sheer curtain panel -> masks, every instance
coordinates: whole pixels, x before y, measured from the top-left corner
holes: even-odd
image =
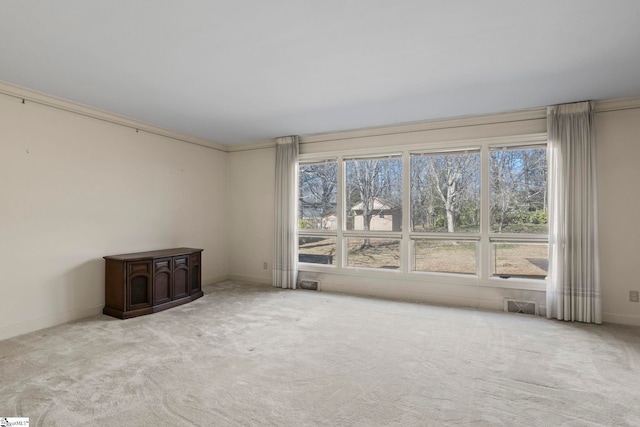
[[[275,242],[273,268],[273,287],[296,289],[297,262],[296,245],[296,172],[299,148],[299,140],[298,135],[276,138],[276,165],[275,188]]]
[[[549,175],[550,188],[549,203],[550,246],[549,255],[549,277],[546,296],[547,302],[547,317],[563,320],[602,324],[598,247],[595,140],[593,101],[547,107]]]

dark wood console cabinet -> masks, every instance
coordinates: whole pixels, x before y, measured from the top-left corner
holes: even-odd
[[[157,312],[192,301],[204,295],[201,286],[201,255],[202,249],[188,248],[174,248],[153,251],[109,256],[105,256],[105,306],[103,310],[104,314],[124,319]]]

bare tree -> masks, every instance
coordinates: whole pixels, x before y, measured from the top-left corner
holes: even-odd
[[[516,226],[515,231],[531,225],[530,223],[536,221],[535,216],[539,213],[546,213],[547,207],[547,173],[546,152],[545,148],[512,148],[492,151],[490,158],[491,200],[491,230],[498,232],[504,232],[508,226]]]
[[[515,169],[514,166],[515,151],[497,151],[492,153],[490,164],[491,172],[491,222],[493,231],[502,233],[507,223],[509,214],[517,209],[517,186],[520,176],[514,176]]]
[[[411,169],[411,213],[412,229],[416,230],[420,229],[425,230],[429,230],[435,227],[436,208],[435,191],[435,187],[429,178],[429,165],[428,159],[423,156],[418,155],[412,156]]]
[[[380,213],[380,207],[376,208],[376,200],[383,201],[391,205],[400,206],[401,200],[401,160],[397,158],[386,158],[382,159],[374,159],[352,160],[347,162],[347,184],[348,190],[346,210],[350,211],[357,204],[362,213],[363,225],[363,230],[369,231],[371,227],[371,221],[374,216]],[[364,239],[360,249],[371,246],[369,239]]]
[[[455,232],[457,220],[461,212],[464,203],[470,200],[477,205],[477,197],[479,185],[479,155],[475,153],[462,153],[460,154],[447,154],[428,157],[430,177],[434,181],[436,193],[443,204],[445,212],[448,232]]]
[[[337,166],[336,162],[324,162],[322,163],[304,164],[300,166],[299,175],[299,217],[302,221],[309,220],[314,221],[314,227],[319,227],[323,216],[336,213],[337,187]]]

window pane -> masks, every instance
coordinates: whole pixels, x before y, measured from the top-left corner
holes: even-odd
[[[299,168],[299,201],[298,224],[299,229],[322,229],[337,230],[337,220],[336,216],[337,208],[337,162],[327,162],[301,164]]]
[[[517,278],[546,279],[548,271],[548,244],[544,243],[510,243],[500,242],[492,244],[492,253],[493,259],[492,272],[493,276],[508,278],[512,277]]]
[[[346,238],[348,250],[347,259],[347,266],[352,267],[384,268],[389,269],[400,269],[400,240],[377,238],[364,238],[358,237],[356,238]]]
[[[336,239],[332,237],[316,236],[300,236],[298,240],[298,245],[299,253],[298,258],[299,262],[319,264],[328,264],[335,265],[336,243]]]
[[[413,231],[441,232],[480,232],[480,155],[478,150],[463,152],[440,154],[411,154],[411,218]]]
[[[350,230],[397,231],[402,230],[402,160],[398,157],[390,158],[362,159],[346,161],[346,199],[345,214],[346,222],[345,229]]]
[[[468,274],[476,275],[476,258],[477,242],[460,241],[418,240],[413,240],[414,271]]]
[[[490,155],[490,225],[491,231],[497,233],[548,234],[547,213],[547,170],[546,147],[537,147],[492,149]]]

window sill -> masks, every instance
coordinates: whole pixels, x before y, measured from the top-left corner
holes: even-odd
[[[486,287],[510,289],[540,291],[542,292],[546,291],[547,280],[518,279],[512,278],[508,279],[492,278],[485,280],[481,280],[474,275],[422,272],[413,272],[405,273],[399,270],[368,268],[359,268],[355,267],[339,268],[333,265],[298,263],[298,271],[304,272],[348,276],[355,276],[365,278],[388,278],[396,280],[405,280],[415,282],[431,283]]]

